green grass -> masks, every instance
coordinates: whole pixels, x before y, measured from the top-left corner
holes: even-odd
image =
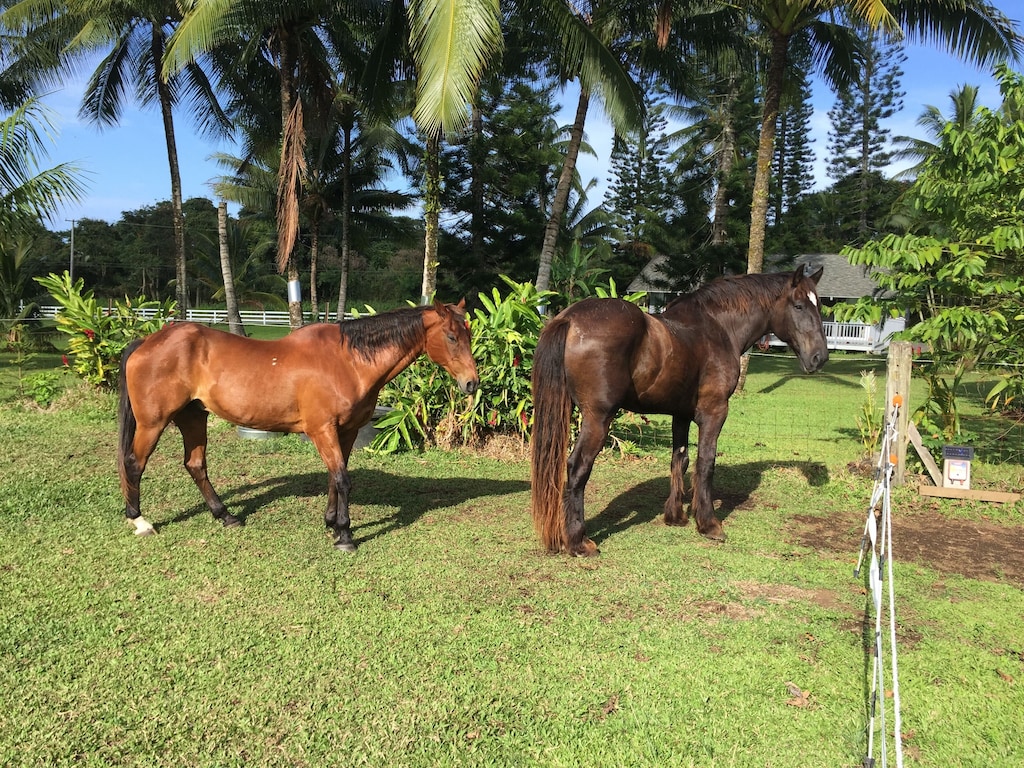
[[[588,488],[588,529],[603,550],[600,559],[574,560],[540,553],[529,519],[528,464],[459,451],[383,457],[360,452],[352,461],[355,556],[339,555],[322,531],[327,477],[312,445],[293,437],[261,442],[239,440],[230,424],[212,421],[210,475],[232,511],[245,517],[244,528],[225,530],[213,521],[181,465],[179,436],[169,429],[143,478],[143,507],[160,535],[136,539],[124,523],[114,461],[113,397],[74,390],[48,412],[9,395],[0,398],[0,585],[0,763],[15,766],[792,766],[857,766],[865,750],[864,582],[851,576],[862,524],[872,482],[845,469],[860,453],[854,416],[863,397],[856,376],[865,361],[834,359],[823,376],[793,376],[791,359],[756,359],[747,391],[733,400],[715,479],[730,540],[722,546],[659,522],[669,463],[664,420],[633,424],[640,456],[601,455]],[[1019,719],[1024,707],[1024,591],[1012,581],[978,581],[900,560],[897,547],[901,688],[908,766],[1018,766],[1024,759]],[[834,519],[849,551],[814,550],[795,536],[794,515]],[[1009,536],[1021,536],[1024,515],[1019,505],[997,512]],[[941,515],[976,515],[981,506],[942,502]],[[893,496],[898,511],[919,503],[909,487]],[[979,480],[1020,470],[979,465]],[[788,683],[809,695],[796,707]]]

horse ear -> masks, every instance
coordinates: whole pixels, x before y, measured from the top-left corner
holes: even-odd
[[[457,306],[460,310],[464,310],[466,302],[464,297],[458,302]]]
[[[823,265],[814,273],[810,275],[810,279],[816,284],[818,284],[823,274]]]
[[[433,301],[433,307],[439,315],[443,316],[447,313],[447,309],[444,303],[439,300],[436,297]]]

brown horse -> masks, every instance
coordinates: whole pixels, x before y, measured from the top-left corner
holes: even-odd
[[[699,436],[691,505],[699,532],[710,539],[725,540],[722,526],[714,513],[711,490],[718,437],[726,419],[729,399],[737,386],[742,352],[770,331],[792,347],[806,373],[820,369],[829,358],[816,289],[823,270],[806,277],[802,267],[792,273],[748,275],[719,279],[673,301],[660,316],[648,315],[631,303],[616,299],[590,299],[574,304],[552,319],[540,336],[533,363],[534,427],[532,437],[532,512],[536,529],[547,550],[581,556],[597,555],[597,547],[584,533],[584,492],[595,458],[602,448],[617,411],[671,414],[673,441],[669,496],[664,506],[665,523],[684,526],[689,520],[684,503],[684,477],[689,463],[688,440],[691,422],[698,424]],[[565,459],[574,404],[581,412],[581,428],[566,468]]]
[[[207,421],[209,411],[237,425],[270,431],[303,432],[313,441],[330,475],[325,520],[338,550],[355,551],[350,528],[348,459],[359,429],[371,419],[380,389],[423,353],[448,371],[466,394],[475,392],[479,384],[464,307],[437,303],[432,306],[408,308],[336,324],[310,324],[274,341],[253,340],[191,323],[172,324],[131,345],[121,357],[118,464],[126,516],[140,536],[155,532],[140,512],[140,479],[160,436],[171,421],[179,427],[184,443],[184,464],[215,518],[227,526],[238,525],[211,485],[207,472]]]

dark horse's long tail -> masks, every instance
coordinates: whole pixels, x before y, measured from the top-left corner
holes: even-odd
[[[119,378],[118,429],[119,438],[118,443],[117,460],[121,489],[125,499],[128,499],[132,484],[138,482],[128,477],[126,464],[133,451],[133,444],[136,432],[137,423],[128,392],[126,381],[126,364],[129,357],[143,341],[136,340],[129,343],[122,354]]]
[[[565,546],[566,522],[563,507],[563,496],[566,483],[566,459],[573,404],[569,394],[564,367],[564,354],[569,322],[566,318],[556,318],[549,323],[540,336],[533,360],[532,382],[534,419],[531,441],[532,514],[535,528],[543,544],[549,551],[558,552]]]

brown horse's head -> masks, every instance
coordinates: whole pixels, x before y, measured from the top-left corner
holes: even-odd
[[[425,351],[429,358],[449,372],[458,383],[461,391],[467,394],[475,393],[480,383],[475,361],[471,353],[471,338],[463,300],[457,305],[447,305],[435,300],[434,305],[434,314],[428,311],[424,317],[426,333]]]
[[[817,292],[817,285],[823,273],[823,268],[810,275],[805,275],[802,265],[795,270],[776,306],[776,310],[772,319],[772,331],[795,352],[804,371],[810,374],[822,368],[829,358],[829,354],[821,314],[821,302]]]

